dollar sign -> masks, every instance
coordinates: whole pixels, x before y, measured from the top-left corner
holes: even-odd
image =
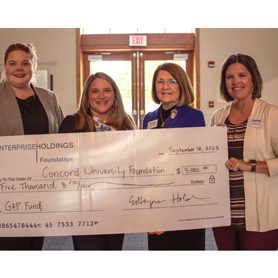
[[[178,174],[182,173],[180,172],[180,168],[177,168],[177,174]]]

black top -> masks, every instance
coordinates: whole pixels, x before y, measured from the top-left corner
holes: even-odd
[[[19,107],[22,119],[24,131],[24,134],[48,134],[49,132],[49,125],[47,116],[45,111],[38,97],[34,94],[35,95],[31,96],[24,100],[17,98],[16,97],[17,101]]]
[[[76,122],[78,114],[76,113],[74,113],[74,114],[66,116],[62,122],[59,129],[59,133],[65,133],[84,132],[88,132],[88,128],[86,124],[85,124],[84,128],[80,129],[77,129],[76,126]],[[95,132],[112,131],[113,129],[112,127],[101,122],[96,118],[93,118],[94,123],[95,127]],[[88,115],[92,117],[92,115],[90,111],[88,111]]]
[[[81,130],[78,130],[75,125],[76,125],[77,113],[74,113],[74,114],[66,116],[62,122],[59,129],[59,133],[68,133],[81,132],[85,132],[88,130],[85,128]]]
[[[159,108],[159,116],[157,126],[157,128],[163,128],[167,121],[170,119],[172,111],[177,107],[175,106],[167,110],[163,109],[162,104]]]

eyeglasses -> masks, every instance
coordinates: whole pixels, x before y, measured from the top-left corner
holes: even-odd
[[[169,86],[173,86],[177,85],[177,81],[175,79],[171,79],[167,80],[160,79],[156,81],[156,84],[160,86],[164,86],[166,84]]]

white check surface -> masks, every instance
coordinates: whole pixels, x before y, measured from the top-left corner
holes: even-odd
[[[227,158],[227,148],[226,129],[221,127],[207,127],[205,128],[187,128],[87,133],[16,136],[0,137],[0,236],[45,236],[122,233],[191,229],[207,227],[226,226],[230,224],[230,213],[228,172],[224,165]]]

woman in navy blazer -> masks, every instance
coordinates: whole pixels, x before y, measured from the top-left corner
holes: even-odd
[[[176,64],[172,63],[164,63],[157,68],[154,74],[152,84],[152,97],[155,103],[162,105],[156,110],[147,114],[144,119],[143,129],[162,128],[171,128],[194,127],[198,127],[205,126],[205,120],[202,112],[189,106],[194,100],[193,90],[189,79],[183,68]],[[189,230],[162,232],[148,232],[148,242],[149,250],[205,250],[205,229],[196,229],[194,230]]]

